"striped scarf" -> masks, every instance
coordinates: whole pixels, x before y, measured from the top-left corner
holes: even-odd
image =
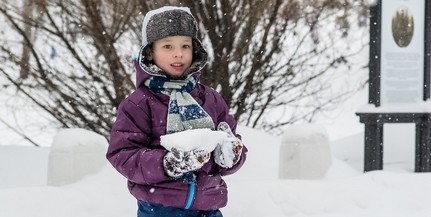
[[[178,132],[190,129],[208,128],[213,129],[215,128],[212,118],[208,114],[196,101],[189,93],[197,86],[197,78],[190,76],[182,80],[175,80],[161,76],[153,76],[145,81],[145,85],[154,91],[168,95],[170,97],[168,106],[167,123],[167,134]]]

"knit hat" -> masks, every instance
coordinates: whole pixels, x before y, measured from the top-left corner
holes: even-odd
[[[188,36],[192,38],[193,44],[193,62],[189,69],[183,74],[187,75],[201,70],[206,64],[208,54],[197,37],[198,29],[198,25],[189,8],[185,7],[165,6],[148,12],[145,16],[142,27],[142,46],[139,55],[139,63],[142,69],[148,73],[154,75],[165,75],[152,61],[146,59],[146,54],[151,48],[152,43],[163,38],[171,36]]]

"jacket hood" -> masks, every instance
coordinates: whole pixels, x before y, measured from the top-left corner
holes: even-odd
[[[145,72],[152,75],[166,76],[166,74],[150,60],[146,58],[147,54],[151,49],[152,43],[163,38],[171,36],[188,36],[192,38],[193,46],[193,61],[191,66],[184,73],[184,77],[199,71],[207,64],[208,54],[201,42],[197,37],[198,29],[198,25],[189,8],[183,7],[165,6],[148,12],[145,16],[142,27],[142,45],[138,57],[139,67]]]

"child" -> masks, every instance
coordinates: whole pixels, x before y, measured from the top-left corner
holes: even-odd
[[[221,95],[209,87],[198,83],[201,69],[205,66],[208,54],[197,37],[198,26],[195,19],[188,8],[167,6],[147,12],[143,22],[142,45],[138,60],[134,62],[137,79],[137,89],[120,104],[115,122],[112,128],[107,154],[107,158],[116,169],[127,178],[129,191],[138,201],[138,217],[151,216],[222,216],[219,209],[227,205],[227,187],[222,177],[236,172],[244,163],[247,151],[236,133],[236,122],[229,113],[229,108]],[[228,139],[218,143],[214,151],[201,148],[186,151],[179,148],[167,150],[160,145],[160,138],[167,134],[171,135],[188,130],[205,129],[227,131]]]

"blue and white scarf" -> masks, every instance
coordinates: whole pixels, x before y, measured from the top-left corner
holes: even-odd
[[[153,76],[146,81],[145,80],[145,85],[156,92],[160,92],[169,96],[170,98],[168,107],[167,122],[167,134],[169,134],[186,130],[193,129],[208,128],[213,129],[215,128],[213,120],[208,114],[196,101],[189,93],[197,86],[197,79],[190,74],[186,79],[180,80],[176,80],[161,76]]]

